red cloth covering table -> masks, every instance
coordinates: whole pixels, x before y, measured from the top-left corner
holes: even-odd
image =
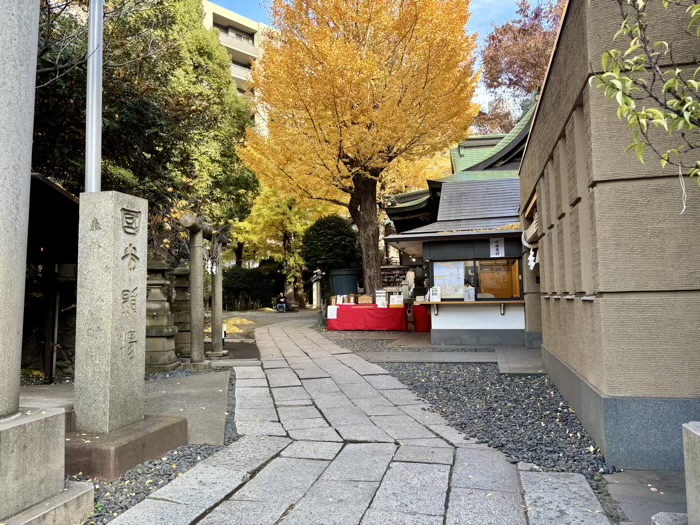
[[[348,330],[385,331],[407,331],[408,326],[407,319],[407,315],[405,307],[397,308],[379,308],[375,305],[339,305],[337,319],[328,319],[328,330]]]
[[[429,307],[418,305],[413,306],[414,323],[415,331],[425,333],[431,331],[431,315]]]

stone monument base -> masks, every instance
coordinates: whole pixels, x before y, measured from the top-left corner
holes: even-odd
[[[64,457],[65,423],[63,410],[54,408],[22,408],[18,415],[0,421],[0,523],[4,523],[7,519],[60,495],[64,492]],[[92,503],[89,512],[85,517],[92,513]]]
[[[176,370],[181,367],[181,361],[177,361],[168,365],[151,365],[147,364],[145,368],[146,373],[168,372]]]
[[[183,331],[183,329],[178,326],[178,333],[175,335],[176,351],[177,356],[180,357],[189,358],[190,356],[191,332],[187,331]]]
[[[81,522],[94,513],[94,488],[91,482],[66,482],[63,492],[20,513],[7,520],[3,525],[73,525]]]
[[[198,363],[194,363],[187,361],[182,363],[182,369],[190,371],[203,371],[211,369],[211,361],[207,360]]]
[[[77,474],[81,472],[90,477],[102,480],[114,480],[136,465],[155,458],[161,457],[167,452],[187,443],[187,419],[179,417],[159,416],[146,416],[143,421],[128,425],[109,434],[69,433],[65,443],[66,463],[65,469],[67,474]]]
[[[229,356],[228,355],[228,351],[215,352],[211,351],[212,352],[206,352],[205,355],[208,359],[218,359]]]
[[[211,339],[205,339],[204,344],[205,357],[208,359],[218,359],[229,356],[229,350],[224,350],[217,352],[213,352],[213,345]]]
[[[147,327],[146,332],[147,336],[146,345],[146,354],[145,369],[147,373],[150,373],[175,370],[180,367],[180,362],[177,357],[175,352],[174,333],[172,337],[152,337],[149,333],[157,333],[157,329],[161,327]],[[171,328],[176,331],[176,327],[162,327],[164,328]]]
[[[64,483],[64,471],[65,415],[61,408],[23,408],[18,416],[0,422],[0,487],[0,522],[7,525],[37,525],[41,524],[70,525],[81,522],[94,512],[94,490],[91,483]],[[42,474],[28,477],[27,472]]]

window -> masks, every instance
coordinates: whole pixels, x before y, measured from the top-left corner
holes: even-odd
[[[243,41],[249,44],[254,45],[254,37],[253,35],[236,29],[230,26],[225,26],[221,24],[214,22],[214,27],[219,30],[219,32],[227,35],[238,40]]]
[[[478,281],[478,286],[477,299],[513,299],[520,298],[520,282],[519,265],[517,259],[498,259],[496,260],[485,260],[477,261]]]
[[[236,30],[232,28],[230,28],[229,33],[237,39],[248,43],[252,45],[254,40],[252,35],[242,32]]]
[[[431,285],[440,287],[442,300],[464,301],[466,297],[465,291],[472,287],[476,289],[475,297],[476,301],[500,299],[505,300],[520,299],[521,295],[519,259],[486,259],[484,260],[452,261],[432,262]]]
[[[470,261],[451,261],[447,262],[433,262],[433,286],[438,286],[441,290],[441,299],[447,299],[464,300],[464,291],[467,272],[466,271],[468,263],[472,265],[471,269],[473,274],[473,263]]]

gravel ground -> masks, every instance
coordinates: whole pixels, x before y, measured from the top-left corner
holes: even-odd
[[[224,446],[204,445],[185,445],[169,452],[163,457],[137,465],[118,479],[110,482],[91,480],[83,476],[69,476],[67,480],[92,481],[95,487],[95,513],[85,523],[89,525],[105,524],[143,500],[151,493],[175,479],[204,459],[224,448]],[[235,375],[231,368],[218,368],[211,371],[230,371],[226,427],[224,443],[228,445],[239,438],[235,430],[234,416],[235,406]],[[180,370],[166,373],[148,374],[147,380],[160,380],[210,372],[188,372]]]
[[[39,385],[52,384],[56,385],[61,384],[69,384],[73,383],[73,377],[63,377],[55,378],[52,383],[47,383],[42,375],[29,375],[22,373],[20,377],[20,385],[23,386]]]
[[[395,340],[405,335],[403,332],[389,331],[363,330],[343,331],[330,331],[324,326],[313,326],[313,328],[331,340],[349,338],[385,339]]]
[[[579,421],[573,410],[545,375],[527,376],[515,376],[500,374],[497,365],[489,364],[392,364],[384,363],[383,367],[436,408],[450,423],[470,436],[504,452],[511,463],[524,462],[533,463],[548,471],[578,472],[586,476],[595,490],[599,487],[602,474],[615,472],[615,468],[606,464],[602,455]]]
[[[366,339],[335,337],[327,337],[334,343],[343,348],[357,352],[400,352],[404,351],[417,352],[494,352],[495,348],[478,347],[480,348],[436,345],[431,347],[395,346],[396,338],[390,339]],[[342,332],[334,332],[335,335]]]
[[[161,458],[143,463],[126,472],[121,478],[110,482],[94,481],[82,476],[70,476],[68,480],[87,481],[92,481],[95,487],[95,513],[85,523],[90,525],[107,523],[144,499],[152,492],[162,487],[188,470],[202,460],[223,448],[219,446],[205,445],[186,445],[169,452]]]
[[[229,371],[231,368],[223,367],[214,367],[209,370],[201,371],[189,371],[181,369],[168,372],[158,372],[145,374],[145,381],[156,381],[160,380],[184,377],[194,375],[225,371]],[[23,373],[20,380],[21,386],[40,385],[47,384],[42,376],[30,376]],[[61,378],[57,378],[50,384],[69,384],[74,382],[74,377],[63,377]]]
[[[178,369],[173,371],[148,373],[144,376],[146,381],[156,381],[168,379],[179,378],[195,375],[207,374],[217,372],[226,371],[230,371],[230,367],[213,367],[207,370],[199,370],[201,371]]]
[[[579,421],[575,413],[546,375],[520,376],[500,374],[496,364],[408,364],[382,363],[384,368],[428,402],[455,427],[479,441],[502,451],[512,463],[522,462],[533,463],[545,471],[578,472],[586,477],[601,503],[606,514],[616,523],[626,520],[624,513],[609,493],[603,475],[617,471],[615,467],[605,463],[603,456]]]

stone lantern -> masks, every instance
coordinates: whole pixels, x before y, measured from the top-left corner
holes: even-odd
[[[171,312],[170,304],[166,295],[169,283],[165,273],[170,269],[164,261],[156,260],[149,260],[148,269],[148,293],[146,307],[147,320],[146,325],[146,369],[148,373],[174,370],[180,367],[180,363],[177,359],[175,339],[179,329],[175,324],[174,316]]]

